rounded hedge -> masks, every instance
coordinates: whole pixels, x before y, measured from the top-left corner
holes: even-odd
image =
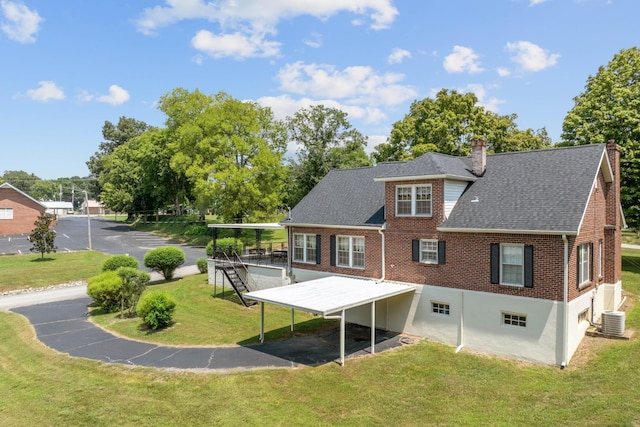
[[[144,259],[144,265],[152,270],[160,272],[166,280],[172,280],[176,268],[183,264],[185,261],[185,256],[184,251],[176,247],[170,246],[162,247],[151,250],[146,253]]]
[[[141,317],[144,323],[153,330],[166,327],[171,324],[174,310],[176,306],[176,302],[171,298],[165,294],[160,292],[152,292],[143,294],[138,303],[136,309],[137,315]]]
[[[87,294],[99,305],[108,312],[115,312],[120,308],[120,304],[122,291],[122,281],[119,275],[114,271],[107,271],[89,279],[87,285]]]
[[[124,255],[114,255],[110,257],[103,263],[102,268],[102,272],[109,271],[114,271],[121,267],[128,267],[133,268],[137,270],[139,266],[138,260],[131,256],[122,254]]]
[[[208,272],[208,262],[206,258],[198,258],[196,261],[197,269],[198,267],[199,272],[203,274]]]

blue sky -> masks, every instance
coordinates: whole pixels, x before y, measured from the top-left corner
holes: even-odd
[[[610,61],[615,53],[638,44],[640,4],[637,0],[243,0],[116,0],[102,1],[70,0],[0,0],[0,174],[7,170],[22,170],[45,179],[88,175],[85,163],[98,148],[105,120],[115,124],[122,115],[163,127],[165,117],[155,107],[159,97],[177,87],[213,94],[223,90],[238,99],[256,101],[271,108],[279,119],[315,103],[346,110],[351,123],[369,138],[368,151],[387,138],[394,122],[403,118],[413,100],[431,97],[442,88],[476,93],[482,106],[499,114],[517,114],[520,129],[545,127],[554,142],[559,141],[562,122],[590,76]]]

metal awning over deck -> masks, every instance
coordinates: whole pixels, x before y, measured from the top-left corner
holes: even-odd
[[[321,315],[325,318],[340,319],[340,363],[344,366],[345,330],[345,310],[371,303],[371,352],[375,353],[375,303],[380,300],[406,293],[415,291],[415,287],[387,282],[377,282],[370,280],[333,276],[285,286],[244,293],[244,297],[260,302],[261,308],[260,341],[264,341],[264,302],[291,308],[292,312],[292,329],[294,320],[293,313],[295,309]]]

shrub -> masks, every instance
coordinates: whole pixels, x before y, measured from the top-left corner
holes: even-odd
[[[123,311],[128,310],[128,315],[131,316],[134,314],[137,304],[141,296],[150,280],[150,274],[130,267],[121,267],[116,272],[121,280],[121,299],[120,303],[121,317],[125,316]]]
[[[233,251],[236,251],[239,255],[242,250],[243,246],[243,242],[230,237],[226,238],[217,239],[216,244],[216,249],[225,253],[229,256],[233,256]],[[213,250],[213,239],[206,245],[206,253],[208,257],[214,257]]]
[[[185,261],[185,252],[178,248],[170,246],[153,249],[149,251],[145,254],[144,261],[145,266],[161,273],[166,280],[171,280],[176,268],[183,264]]]
[[[198,267],[199,272],[203,274],[208,272],[208,263],[206,258],[198,258],[196,261],[197,269]]]
[[[153,330],[165,327],[171,324],[173,314],[176,304],[176,302],[165,294],[157,292],[143,294],[136,307],[136,312],[147,326]]]
[[[120,309],[122,292],[122,280],[115,271],[107,271],[91,278],[88,280],[87,289],[87,294],[99,305],[108,312],[114,312]]]
[[[103,263],[102,270],[103,272],[108,271],[115,271],[121,267],[129,267],[137,270],[139,266],[138,261],[134,257],[127,255],[115,255],[110,257]]]

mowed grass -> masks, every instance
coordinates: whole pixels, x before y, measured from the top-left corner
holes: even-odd
[[[598,340],[592,355],[561,370],[557,367],[536,365],[477,354],[464,350],[457,355],[452,347],[424,340],[415,345],[348,361],[344,367],[331,363],[315,368],[256,370],[226,373],[208,372],[183,372],[130,367],[68,357],[50,350],[37,341],[29,324],[19,315],[0,312],[0,396],[0,424],[10,426],[55,425],[135,426],[236,425],[347,425],[351,426],[390,425],[402,426],[447,425],[535,426],[636,425],[640,424],[640,341],[635,337],[630,341]],[[623,251],[623,286],[630,299],[636,300],[640,291],[640,252]],[[638,307],[634,306],[625,319],[627,328],[638,330],[640,319]],[[168,284],[179,286],[185,282]]]
[[[31,287],[40,287],[65,283],[80,280],[84,280],[100,273],[102,264],[110,255],[95,251],[80,251],[78,252],[64,253],[63,252],[46,254],[43,259],[40,254],[31,254],[4,256],[0,257],[0,292]]]
[[[120,318],[119,313],[103,313],[99,310],[92,310],[92,320],[99,325],[118,334],[140,340],[172,345],[220,345],[249,344],[259,342],[260,318],[259,304],[248,308],[239,303],[235,294],[226,287],[224,297],[221,286],[217,286],[218,293],[214,299],[214,286],[207,284],[207,274],[199,274],[171,282],[149,286],[145,292],[162,291],[178,302],[173,316],[174,324],[167,328],[153,332],[144,326],[140,318]],[[291,331],[291,310],[270,304],[265,304],[265,340],[270,341],[332,328],[337,325],[336,320],[328,320],[300,311],[295,311],[295,329]]]

